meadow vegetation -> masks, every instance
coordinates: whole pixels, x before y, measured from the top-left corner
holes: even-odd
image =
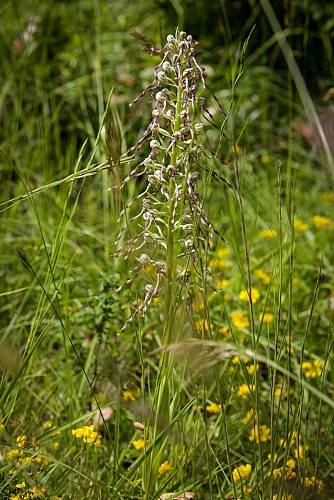
[[[300,124],[316,112],[307,84],[292,62],[302,56],[299,33],[321,39],[324,49],[317,90],[329,98],[334,83],[332,45],[333,9],[310,10],[308,20],[324,23],[322,32],[298,25],[291,6],[284,31],[278,33],[274,2],[246,2],[250,11],[244,29],[233,23],[238,2],[207,8],[199,1],[194,12],[203,22],[188,33],[187,9],[177,2],[139,2],[135,9],[127,9],[127,2],[37,2],[32,0],[20,5],[7,1],[1,6],[0,49],[1,64],[0,119],[1,218],[0,345],[0,499],[219,499],[334,499],[333,393],[334,239],[333,161],[321,140],[303,142]],[[211,32],[207,17],[211,8],[218,19]],[[214,44],[218,29],[224,33],[225,45]],[[226,29],[219,28],[220,15]]]

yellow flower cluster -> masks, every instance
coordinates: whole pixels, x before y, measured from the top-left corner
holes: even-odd
[[[263,312],[265,313],[260,314],[259,318],[260,322],[265,323],[263,324],[268,324],[273,322],[275,318],[275,316],[271,313],[267,312]]]
[[[230,335],[230,331],[228,327],[226,326],[222,326],[224,327],[220,327],[218,331],[224,336],[227,337]]]
[[[38,446],[36,438],[32,437],[28,446],[28,441],[26,435],[19,435],[16,439],[17,446],[22,449],[15,448],[10,450],[4,454],[4,460],[7,462],[17,462],[20,464],[20,468],[24,467],[26,469],[33,465],[33,464],[41,466],[50,464],[50,460],[45,456],[46,452],[42,450],[39,450],[34,453],[26,453],[24,449],[25,448],[32,450]]]
[[[277,235],[278,234],[276,230],[270,229],[264,229],[259,232],[259,237],[262,238],[266,239],[275,238]]]
[[[294,227],[295,231],[304,232],[308,230],[308,225],[300,219],[295,219],[294,222]]]
[[[305,378],[313,378],[313,379],[321,376],[325,367],[325,363],[323,361],[319,360],[313,360],[313,362],[306,361],[302,363],[301,367],[303,371]]]
[[[46,490],[44,486],[38,485],[31,487],[27,489],[27,486],[25,480],[20,483],[16,483],[15,488],[20,491],[15,493],[11,493],[9,499],[12,500],[32,500],[37,499],[44,498],[48,500],[62,500],[62,497],[54,495],[50,496],[46,496]]]
[[[205,318],[198,319],[195,324],[196,330],[198,333],[207,332],[213,329],[213,324],[209,323]]]
[[[238,397],[245,399],[249,396],[250,393],[255,391],[255,385],[251,384],[250,385],[246,384],[241,384],[238,389],[237,393]]]
[[[305,478],[305,486],[308,488],[312,488],[314,491],[314,493],[323,491],[324,487],[323,481],[319,480],[318,480],[313,476],[309,478]]]
[[[132,442],[133,445],[136,450],[139,451],[143,450],[145,446],[145,440],[141,438],[138,439]]]
[[[333,227],[333,222],[328,218],[323,216],[317,215],[316,215],[312,217],[312,221],[316,229],[322,230],[326,230],[334,228]]]
[[[123,400],[126,401],[134,401],[138,399],[141,396],[141,392],[139,388],[137,388],[133,390],[124,390],[123,393]]]
[[[206,407],[206,411],[210,413],[217,414],[221,412],[221,405],[219,404],[213,403],[207,406]]]
[[[256,443],[269,441],[271,439],[270,430],[265,424],[260,425],[256,424],[255,424],[253,429],[251,431],[249,436],[249,440],[253,442],[254,440]]]
[[[260,293],[258,289],[253,287],[251,287],[250,293],[249,290],[244,290],[240,291],[239,295],[239,299],[248,302],[250,302],[250,294],[252,298],[252,303],[253,303],[257,302],[260,297]]]
[[[51,496],[43,496],[42,490],[39,487],[40,493],[37,494],[33,492],[35,488],[32,488],[28,490],[28,492],[14,494],[12,492],[9,498],[11,500],[30,500],[44,498],[48,500],[62,500],[62,497],[56,496],[55,495]]]
[[[236,328],[240,328],[240,329],[249,327],[250,323],[248,317],[242,312],[232,312],[230,315],[232,323]]]
[[[246,479],[249,475],[251,472],[252,468],[251,464],[245,464],[247,465],[242,465],[235,468],[234,468],[232,473],[233,479],[234,481],[238,481],[242,479]]]
[[[309,449],[309,446],[305,446],[301,444],[299,444],[294,451],[295,458],[301,460],[305,458],[305,456]]]
[[[259,364],[253,364],[246,366],[247,372],[251,375],[252,375],[258,371],[259,369]]]
[[[226,279],[221,279],[223,280],[218,280],[215,285],[217,289],[224,289],[228,287],[230,283],[230,280]]]
[[[92,424],[93,425],[85,426],[72,430],[72,435],[83,440],[85,443],[89,444],[93,444],[98,447],[101,446],[101,436],[95,431],[94,430],[94,425]]]
[[[220,249],[219,249],[214,259],[210,261],[210,267],[215,270],[222,270],[227,268],[230,267],[230,263],[224,259],[230,255],[230,250],[227,248],[222,248]]]
[[[242,419],[245,424],[253,424],[254,422],[258,417],[257,418],[257,413],[253,410],[255,409],[250,409],[246,414],[244,418]]]
[[[292,468],[288,467],[279,467],[281,468],[274,469],[272,474],[274,479],[274,480],[279,479],[284,477],[286,479],[291,479],[296,477],[296,473]]]
[[[161,475],[162,475],[172,470],[173,467],[172,466],[167,460],[158,467],[158,474]]]
[[[17,444],[18,447],[23,448],[25,447],[27,440],[26,436],[24,435],[20,435],[22,436],[18,436],[16,440]]]
[[[232,364],[234,365],[238,365],[241,361],[246,365],[246,369],[248,373],[252,375],[253,374],[259,370],[259,364],[247,364],[251,361],[249,357],[246,356],[241,359],[240,360],[239,356],[234,356],[231,360]],[[234,372],[234,367],[230,367],[229,370],[230,374]],[[244,397],[242,394],[238,394],[239,396]]]
[[[270,282],[270,277],[264,270],[260,268],[261,269],[255,269],[254,274],[255,276],[261,280],[264,285],[268,285]]]

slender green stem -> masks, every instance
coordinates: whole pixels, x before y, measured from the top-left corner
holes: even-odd
[[[172,175],[169,182],[169,197],[168,220],[167,254],[167,281],[166,304],[166,331],[164,339],[164,344],[167,346],[173,337],[173,328],[175,315],[173,309],[173,296],[175,277],[175,264],[174,253],[175,247],[174,243],[175,235],[174,219],[175,195],[175,183]],[[174,127],[174,134],[179,131],[182,89],[180,85],[178,87],[176,109]],[[177,156],[177,147],[175,141],[172,146],[171,157],[171,165],[176,168]]]

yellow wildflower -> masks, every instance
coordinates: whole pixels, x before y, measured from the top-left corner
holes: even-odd
[[[292,458],[288,460],[287,460],[286,464],[289,468],[294,469],[296,466],[296,461]]]
[[[271,238],[275,238],[277,235],[278,234],[276,230],[270,229],[265,229],[260,231],[259,236],[261,238],[267,239]]]
[[[237,392],[237,396],[242,398],[245,399],[247,398],[250,393],[255,391],[255,385],[251,384],[252,385],[245,384],[241,384],[243,385],[240,385]]]
[[[134,447],[137,451],[141,451],[145,446],[145,440],[141,438],[139,438],[132,443]]]
[[[15,485],[17,487],[15,488],[22,489],[26,487],[26,484],[24,480],[22,483],[19,483]]]
[[[222,248],[218,249],[217,254],[218,257],[220,258],[224,258],[229,256],[230,254],[230,249],[226,247],[224,248]]]
[[[35,498],[39,498],[43,496],[46,490],[44,487],[40,486],[35,486],[29,489],[29,493],[35,496],[33,497]]]
[[[246,367],[247,371],[250,375],[252,375],[259,370],[259,364],[255,364],[250,365]]]
[[[325,229],[329,229],[333,228],[333,222],[327,217],[322,216],[318,215],[316,215],[312,217],[312,221],[316,229],[320,229],[318,230]]]
[[[41,450],[39,450],[37,455],[30,459],[33,461],[33,462],[41,465],[42,464],[49,465],[50,461],[49,459],[43,456],[42,457],[43,451]]]
[[[6,461],[11,460],[13,461],[17,459],[20,454],[20,451],[17,449],[13,449],[9,451],[4,455],[4,458]]]
[[[213,328],[213,324],[209,323],[206,318],[201,318],[195,322],[196,331],[199,332],[203,332],[201,331],[207,332],[212,330]]]
[[[233,323],[236,328],[246,328],[250,325],[249,321],[247,317],[244,313],[240,312],[232,312],[230,315],[232,323]]]
[[[225,336],[228,336],[230,333],[230,331],[228,327],[226,326],[222,326],[224,327],[220,327],[218,331]]]
[[[305,479],[305,486],[309,488],[313,488],[316,491],[320,492],[323,490],[324,486],[323,481],[319,480],[317,480],[313,475],[312,477],[306,478]]]
[[[45,421],[43,424],[43,429],[48,430],[52,429],[56,429],[56,427],[53,423],[52,420],[48,419],[50,420]]]
[[[252,409],[248,411],[243,419],[242,419],[245,424],[253,423],[257,418],[257,415],[253,408]]]
[[[301,367],[303,371],[305,378],[316,378],[321,376],[323,371],[325,367],[325,363],[321,360],[313,360],[313,362],[306,361],[302,363]]]
[[[158,474],[161,475],[162,475],[172,470],[173,467],[172,466],[167,460],[158,467]]]
[[[38,446],[40,444],[37,441],[36,437],[32,437],[30,443],[30,448],[34,448]]]
[[[267,457],[270,461],[275,462],[277,461],[277,458],[278,456],[276,452],[274,455],[270,454],[267,455]]]
[[[251,431],[249,438],[250,441],[255,441],[256,443],[269,441],[271,439],[270,430],[265,424],[261,425],[255,424],[254,428]]]
[[[217,414],[221,412],[221,405],[219,404],[213,403],[207,406],[206,407],[206,411],[210,413]]]
[[[226,279],[222,279],[224,280],[218,280],[215,285],[216,288],[219,289],[223,289],[228,287],[230,282],[230,280]]]
[[[0,424],[0,432],[2,432],[3,431],[5,427],[4,424]]]
[[[297,432],[295,431],[294,430],[290,438],[291,439],[288,439],[289,444],[292,445],[296,444],[298,436]],[[286,449],[288,444],[286,440],[281,438],[279,441],[279,446],[282,448]]]
[[[284,477],[286,479],[291,479],[296,477],[296,472],[294,472],[291,468],[287,467],[282,467],[273,470],[273,478],[276,480]]]
[[[307,452],[309,448],[306,444],[306,446],[304,446],[301,444],[299,444],[294,451],[294,455],[296,459],[304,459]]]
[[[23,448],[24,448],[25,445],[27,441],[27,439],[25,435],[21,435],[16,438],[16,440],[18,447]]]
[[[72,430],[72,435],[73,435],[78,438],[81,438],[85,443],[89,444],[93,444],[98,447],[101,446],[101,436],[95,431],[94,430],[94,425],[92,424],[93,425],[85,426]]]
[[[224,259],[230,255],[230,250],[227,248],[222,248],[218,250],[216,255],[213,260],[210,261],[210,265],[213,269],[218,270],[225,269],[229,267],[230,267],[230,263]]]
[[[19,459],[20,464],[21,462],[22,467],[27,468],[29,468],[31,466],[32,462],[32,456],[28,455],[30,456],[24,457],[20,457]]]
[[[260,314],[259,319],[262,323],[267,324],[272,323],[274,321],[275,317],[273,314],[268,312],[263,312],[265,313]]]
[[[264,285],[268,285],[270,282],[270,276],[262,269],[256,269],[254,272],[255,276],[261,280]]]
[[[123,393],[123,397],[124,401],[133,401],[137,399],[141,396],[141,392],[139,388],[137,388],[133,390],[124,390]]]
[[[295,231],[304,232],[308,230],[308,225],[300,219],[295,219],[294,222],[294,227]]]
[[[281,384],[277,384],[275,387],[274,393],[274,397],[277,398],[279,398],[281,396],[282,392],[282,386]]]
[[[247,498],[253,490],[253,488],[248,485],[243,485],[243,496],[244,494],[243,498]],[[241,497],[238,497],[238,500],[241,500]]]
[[[252,302],[255,303],[259,299],[260,295],[260,293],[258,289],[253,287],[251,287],[251,292]],[[250,295],[248,290],[242,290],[239,294],[239,299],[248,302],[250,302]]]
[[[245,464],[247,465],[242,465],[235,468],[234,469],[232,473],[234,482],[235,481],[238,481],[242,479],[246,479],[249,475],[251,472],[252,468],[251,464]]]

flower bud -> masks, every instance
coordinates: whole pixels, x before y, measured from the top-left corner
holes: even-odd
[[[195,124],[195,129],[196,133],[200,133],[201,132],[203,128],[203,124],[199,122]]]
[[[157,140],[154,139],[150,141],[150,147],[153,151],[157,151],[161,149],[161,145],[160,144]]]
[[[170,62],[166,61],[165,61],[162,66],[164,71],[170,71],[172,67],[171,66]]]
[[[141,254],[138,258],[137,260],[143,265],[145,265],[149,264],[151,259],[150,258],[147,254]]]
[[[160,71],[159,73],[158,71],[157,77],[159,81],[162,81],[166,79],[166,75],[164,71]]]

